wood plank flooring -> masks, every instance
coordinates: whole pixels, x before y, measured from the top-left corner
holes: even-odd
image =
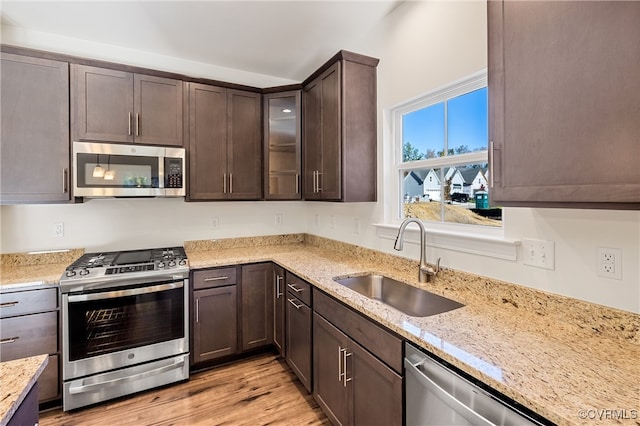
[[[40,426],[87,425],[108,425],[112,426],[129,425],[324,425],[329,426],[330,422],[298,380],[282,358],[272,354],[263,354],[203,372],[192,374],[188,382],[145,392],[136,395],[65,413],[57,409],[40,414]]]

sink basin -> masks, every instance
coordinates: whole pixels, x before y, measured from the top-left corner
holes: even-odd
[[[378,300],[411,316],[424,317],[440,314],[464,306],[464,305],[452,300],[379,274],[368,274],[366,275],[343,278],[334,278],[334,281],[359,293],[372,299]]]

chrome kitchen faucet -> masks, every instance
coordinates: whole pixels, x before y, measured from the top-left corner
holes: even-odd
[[[429,282],[430,277],[435,277],[439,271],[440,258],[438,258],[435,269],[427,265],[426,258],[426,230],[423,224],[419,219],[413,218],[406,218],[400,226],[394,246],[394,250],[401,251],[403,248],[403,239],[405,230],[408,224],[412,223],[416,223],[420,229],[420,254],[419,277],[419,282],[424,283]]]

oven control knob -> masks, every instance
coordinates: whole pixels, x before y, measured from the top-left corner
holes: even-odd
[[[87,275],[91,272],[88,269],[84,268],[79,271],[79,275],[83,276],[86,275]]]
[[[68,277],[72,277],[76,275],[76,274],[75,270],[68,270],[65,272],[65,276]]]
[[[159,263],[158,261],[157,267],[161,269],[165,267],[165,263],[161,261]]]
[[[174,267],[176,266],[176,262],[172,260],[170,262],[169,260],[168,266],[170,267]]]
[[[187,265],[185,264],[187,263],[185,259],[181,259],[182,260],[179,260],[178,264],[181,266]]]

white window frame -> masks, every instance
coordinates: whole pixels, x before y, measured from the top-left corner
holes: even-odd
[[[481,151],[402,163],[403,146],[402,135],[402,119],[403,115],[482,88],[487,87],[487,70],[485,69],[425,94],[421,95],[388,109],[386,125],[390,126],[390,132],[384,132],[390,136],[393,147],[391,158],[384,160],[390,168],[393,183],[390,191],[385,191],[385,202],[394,206],[391,216],[382,224],[376,224],[378,237],[386,239],[395,239],[399,226],[402,221],[402,176],[405,171],[423,168],[441,168],[474,163],[488,163],[488,151]],[[515,261],[519,241],[506,239],[504,231],[505,221],[505,212],[503,208],[503,225],[499,227],[442,222],[424,221],[428,234],[427,242],[429,246],[482,255]],[[419,238],[417,233],[408,228],[409,234],[405,241],[418,244]]]

